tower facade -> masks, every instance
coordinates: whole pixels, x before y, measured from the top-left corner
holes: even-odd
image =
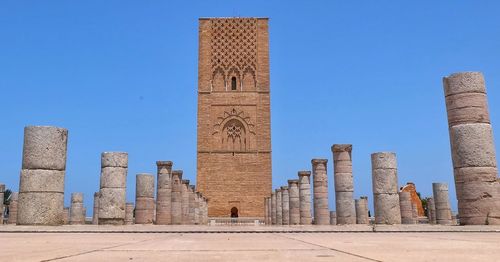
[[[209,217],[264,217],[263,198],[271,195],[272,180],[271,169],[270,97],[268,18],[201,18],[199,22],[198,108],[197,143],[197,187],[209,200]]]

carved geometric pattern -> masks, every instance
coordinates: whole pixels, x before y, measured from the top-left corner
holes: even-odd
[[[255,126],[251,121],[251,117],[244,115],[246,114],[242,111],[238,111],[234,108],[232,108],[229,112],[227,111],[224,112],[223,116],[219,117],[217,117],[217,122],[213,127],[213,131],[212,135],[214,135],[220,133],[225,124],[229,122],[232,119],[237,119],[244,123],[245,126],[247,126],[248,132],[254,135],[255,135],[255,129],[254,131]]]

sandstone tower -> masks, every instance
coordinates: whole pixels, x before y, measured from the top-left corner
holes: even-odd
[[[197,188],[208,198],[209,216],[216,217],[264,217],[263,198],[271,195],[271,158],[270,111],[268,18],[201,18],[199,23],[198,115],[197,138]]]

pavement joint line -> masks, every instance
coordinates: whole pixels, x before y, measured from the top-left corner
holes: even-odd
[[[295,249],[242,249],[226,250],[204,249],[197,249],[193,250],[187,249],[183,249],[175,250],[177,249],[167,250],[150,250],[146,249],[136,250],[137,249],[132,250],[124,249],[102,250],[97,250],[97,252],[255,252],[259,252],[278,251],[276,252],[283,251],[316,251],[325,250],[323,249],[304,248],[302,249],[297,248]]]
[[[238,230],[224,231],[226,230],[206,231],[201,230],[193,231],[172,231],[158,230],[136,231],[115,230],[111,231],[101,230],[88,230],[84,231],[78,230],[21,230],[17,231],[13,230],[0,230],[0,233],[62,233],[75,234],[80,233],[84,234],[95,233],[128,234],[147,234],[152,233],[156,234],[160,233],[167,234],[180,234],[178,233],[187,234],[211,234],[226,233],[230,234],[247,233],[253,233],[257,234],[262,233],[281,233],[285,234],[296,233],[376,233],[426,233],[496,233],[500,233],[498,230],[494,231],[471,230],[461,231],[438,230],[432,231],[406,230],[407,231],[399,230],[398,231],[392,230],[361,231],[337,230],[329,230],[307,231],[302,230],[294,231],[265,230],[254,231],[252,230]]]
[[[349,252],[338,249],[333,248],[326,246],[321,245],[313,243],[303,240],[290,237],[283,235],[278,235],[285,238],[290,239],[304,243],[320,247],[345,254],[368,260],[371,261],[380,262],[384,262],[381,260],[379,260],[367,257]]]

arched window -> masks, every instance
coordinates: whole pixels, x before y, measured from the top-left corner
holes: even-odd
[[[237,82],[236,77],[233,76],[231,79],[231,90],[237,90]]]

